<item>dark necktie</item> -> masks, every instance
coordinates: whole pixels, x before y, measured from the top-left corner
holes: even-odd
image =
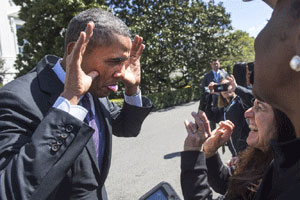
[[[93,140],[95,145],[96,153],[97,158],[102,160],[102,158],[99,158],[99,130],[97,125],[95,116],[92,111],[91,106],[90,100],[89,99],[87,95],[84,95],[84,96],[81,101],[82,106],[88,110],[88,113],[85,119],[85,120],[89,125],[91,127],[96,131],[93,134]],[[101,167],[100,165],[99,167]]]

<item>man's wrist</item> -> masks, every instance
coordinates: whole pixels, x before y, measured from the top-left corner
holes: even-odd
[[[71,105],[77,105],[80,99],[80,96],[73,95],[67,92],[63,91],[60,96],[68,100],[69,101]]]
[[[134,96],[138,95],[140,91],[139,86],[135,86],[137,87],[132,87],[128,88],[130,87],[125,87],[125,94],[128,96]]]
[[[80,120],[83,121],[86,116],[88,112],[85,108],[79,105],[71,105],[69,101],[63,97],[61,96],[60,95],[54,104],[53,107],[59,109],[68,113],[74,117],[75,117]]]

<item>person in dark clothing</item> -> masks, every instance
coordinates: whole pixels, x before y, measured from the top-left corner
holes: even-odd
[[[208,102],[208,96],[210,92],[210,91],[208,88],[208,86],[211,82],[220,83],[221,80],[228,76],[228,74],[225,70],[220,68],[220,63],[218,59],[213,59],[211,63],[211,71],[205,74],[201,84],[201,94],[199,106],[198,110],[205,110],[205,108]],[[213,107],[217,107],[217,103],[219,94],[217,93],[216,93],[212,95],[212,97],[213,101],[209,102],[211,103]],[[212,121],[210,121],[210,125],[212,129],[215,129],[216,122]]]
[[[229,77],[228,78],[232,87],[232,91],[242,98],[243,102],[250,107],[253,105],[252,85],[251,80],[250,82],[250,77],[253,72],[252,71],[251,72],[253,63],[247,63],[249,64],[242,63],[238,63],[234,65],[233,70],[233,75]]]
[[[6,85],[0,89],[0,200],[68,200],[73,199],[106,200],[105,182],[109,172],[112,154],[112,135],[120,137],[136,137],[140,132],[143,121],[150,112],[153,106],[150,100],[142,96],[139,87],[141,79],[141,71],[140,58],[144,48],[142,37],[136,36],[132,42],[129,28],[118,18],[111,13],[99,8],[93,8],[81,12],[72,18],[68,25],[65,36],[64,54],[63,58],[53,55],[47,55],[29,72]],[[108,95],[118,90],[118,80],[124,83],[124,106],[121,108],[109,100]]]
[[[238,85],[243,87],[247,87],[247,67],[246,63],[236,63],[233,67],[233,75],[236,79],[236,81]]]
[[[294,138],[294,129],[291,123],[284,113],[278,110],[274,109],[269,105],[256,99],[253,107],[245,113],[245,117],[249,119],[249,126],[251,130],[247,140],[249,147],[238,156],[237,162],[229,167],[223,164],[216,150],[229,139],[234,125],[229,121],[221,122],[219,128],[210,133],[208,128],[209,124],[204,112],[194,113],[195,123],[189,122],[185,122],[188,135],[185,141],[184,147],[184,151],[181,156],[181,185],[183,194],[185,200],[194,199],[201,200],[208,199],[212,199],[212,193],[209,187],[211,186],[214,190],[223,195],[217,198],[230,200],[235,199],[252,199],[258,188],[261,182],[264,172],[272,160],[272,156],[268,141],[272,138],[275,139],[283,134],[285,135],[287,140]],[[287,132],[292,133],[288,135],[284,134]],[[203,150],[201,150],[203,143]]]
[[[238,85],[237,80],[236,82],[235,76],[231,75],[226,78],[229,82],[227,83],[229,86],[229,90],[227,91],[233,92],[242,99],[243,102],[248,108],[253,106],[254,97],[252,93],[252,89],[247,87],[245,87]]]
[[[251,88],[252,89],[253,80],[254,76],[254,62],[249,62],[248,64],[247,62],[246,71],[246,76],[247,88]]]
[[[233,92],[229,84],[228,91],[222,91],[219,97],[218,107],[211,106],[211,103],[208,103],[205,109],[205,112],[209,120],[213,121],[218,122],[226,120],[230,120],[235,125],[235,129],[234,129],[231,137],[227,144],[231,153],[233,157],[237,156],[239,152],[243,151],[247,146],[246,139],[249,132],[249,128],[246,121],[244,117],[245,112],[250,106],[243,103],[243,100]],[[224,79],[220,82],[223,84],[228,84],[230,80]],[[213,93],[213,86],[216,84],[212,82],[209,87]],[[210,95],[208,102],[212,101],[212,95]]]
[[[271,141],[270,145],[272,149],[274,160],[266,172],[259,189],[255,196],[255,200],[267,200],[271,199],[282,200],[291,200],[300,198],[300,177],[299,175],[300,167],[300,106],[299,102],[300,96],[299,88],[300,84],[300,75],[299,71],[300,67],[300,44],[299,30],[300,20],[300,0],[263,0],[274,9],[271,17],[266,25],[258,35],[255,40],[255,57],[254,74],[253,93],[255,97],[266,102],[285,113],[291,121],[296,131],[296,135],[297,139],[285,141],[285,138],[278,137],[278,140]]]

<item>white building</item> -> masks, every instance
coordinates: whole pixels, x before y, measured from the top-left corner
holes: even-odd
[[[13,79],[17,71],[15,70],[14,65],[15,60],[17,55],[21,50],[21,47],[18,46],[17,41],[16,31],[19,27],[23,25],[24,22],[19,19],[18,16],[18,12],[20,8],[14,4],[12,0],[1,0],[0,13],[0,25],[1,23],[0,30],[0,58],[4,59],[5,63],[4,66],[5,76],[4,74],[3,84],[5,84]]]

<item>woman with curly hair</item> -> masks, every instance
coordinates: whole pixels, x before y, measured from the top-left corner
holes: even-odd
[[[217,199],[235,200],[233,199],[253,199],[254,195],[257,191],[263,177],[265,171],[273,159],[269,144],[269,140],[277,140],[286,141],[295,138],[294,129],[290,121],[285,114],[273,108],[269,104],[255,99],[254,106],[245,112],[245,117],[248,122],[250,130],[247,142],[249,146],[242,152],[238,156],[235,162],[231,162],[229,166],[223,164],[217,151],[219,147],[223,145],[230,137],[233,129],[235,125],[229,121],[221,122],[218,128],[211,133],[210,132],[208,120],[203,112],[195,113],[192,114],[195,119],[195,123],[191,122],[185,122],[188,135],[185,141],[184,148],[181,159],[181,183],[184,199],[212,199],[212,192],[210,186],[217,192],[223,195]]]

